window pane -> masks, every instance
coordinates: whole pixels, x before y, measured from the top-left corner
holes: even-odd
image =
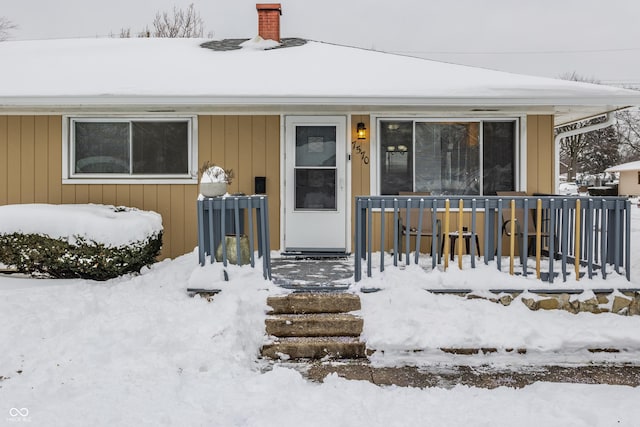
[[[514,121],[496,122],[483,122],[483,145],[484,149],[483,158],[483,191],[485,195],[496,195],[497,191],[515,191],[515,153],[516,125]]]
[[[188,122],[183,121],[177,122],[145,122],[132,122],[132,132],[133,174],[188,174]]]
[[[382,195],[397,195],[401,191],[413,191],[413,122],[409,121],[386,121],[384,120],[380,122],[380,183]]]
[[[296,166],[309,166],[330,167],[336,165],[336,126],[296,126]]]
[[[327,210],[336,210],[336,169],[296,169],[295,174],[295,205],[296,209]]]
[[[74,173],[129,173],[129,124],[125,122],[74,122],[75,138],[75,158]]]
[[[480,194],[479,181],[480,174],[479,145],[479,123],[430,123],[416,123],[416,191],[429,191],[435,194]]]

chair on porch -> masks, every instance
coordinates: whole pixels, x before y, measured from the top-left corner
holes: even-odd
[[[416,242],[418,235],[437,239],[436,249],[438,260],[438,265],[441,261],[441,244],[442,240],[441,223],[439,219],[436,219],[436,230],[433,229],[433,219],[431,206],[425,206],[422,212],[422,227],[419,234],[418,230],[420,218],[419,214],[420,208],[411,208],[409,221],[408,225],[406,219],[407,214],[406,209],[401,209],[399,212],[398,229],[401,236],[401,242],[399,250],[399,259],[402,260],[402,252],[405,247],[404,239],[409,238],[412,236],[416,237]],[[430,196],[431,192],[398,192],[402,196]],[[419,251],[418,247],[415,251]]]
[[[535,248],[537,228],[535,221],[536,209],[529,209],[526,227],[527,237],[527,254],[520,253],[521,263],[524,263],[525,256],[535,254]],[[524,235],[524,208],[516,208],[514,213],[515,221],[515,235],[518,248],[522,248],[522,239]],[[511,238],[511,209],[507,207],[502,210],[503,221],[502,228],[502,234]],[[509,197],[528,197],[527,193],[520,191],[504,191],[496,193],[498,196]],[[542,239],[549,239],[549,233],[543,227],[540,234]]]

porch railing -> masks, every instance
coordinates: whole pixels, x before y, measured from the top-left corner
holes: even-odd
[[[444,269],[448,268],[450,239],[464,236],[467,240],[472,269],[476,267],[476,242],[481,231],[484,238],[480,245],[485,265],[495,259],[497,269],[502,270],[503,257],[508,255],[509,273],[515,274],[516,258],[520,258],[519,272],[525,275],[535,273],[538,278],[551,282],[561,274],[564,282],[572,268],[578,280],[583,276],[591,278],[599,271],[601,276],[606,279],[609,266],[620,275],[623,268],[626,278],[630,281],[630,201],[621,197],[512,196],[360,196],[356,197],[355,228],[355,281],[361,281],[364,259],[367,277],[371,277],[373,248],[376,244],[380,253],[380,272],[385,269],[385,257],[391,257],[396,267],[404,253],[404,264],[418,263],[421,257],[430,257],[432,269],[441,262]],[[444,244],[439,248],[436,236],[432,236],[430,255],[422,254],[418,249],[411,253],[410,234],[415,236],[414,248],[419,248],[423,229],[437,230],[439,226]],[[401,216],[409,225],[411,215],[418,215],[417,226],[409,231],[399,226]],[[457,246],[458,267],[462,269],[463,241],[458,241]],[[432,224],[421,224],[424,211],[430,211]],[[535,272],[526,265],[531,252],[535,259]],[[561,261],[560,272],[554,272],[554,261]],[[379,225],[374,227],[374,214],[380,216]],[[404,247],[400,247],[400,239],[405,232]],[[450,225],[453,219],[458,221],[455,229]],[[534,231],[526,225],[534,222]],[[535,249],[531,248],[531,241],[535,242]],[[504,248],[503,237],[508,242]],[[374,242],[374,230],[377,234]]]
[[[221,246],[222,263],[226,267],[228,263],[227,240],[223,236],[231,235],[235,237],[235,248],[229,248],[236,251],[236,260],[241,260],[241,236],[247,235],[249,242],[250,265],[255,268],[255,257],[254,253],[257,246],[258,256],[262,258],[263,278],[271,280],[270,245],[268,207],[267,196],[241,196],[219,197],[200,197],[197,202],[198,232],[198,252],[200,265],[204,265],[206,261],[206,256],[210,255],[210,262],[214,264],[216,250]]]

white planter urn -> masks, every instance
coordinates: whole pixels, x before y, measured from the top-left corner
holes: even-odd
[[[206,197],[213,197],[220,196],[226,194],[227,190],[227,182],[201,182],[199,185],[199,190],[202,195]]]

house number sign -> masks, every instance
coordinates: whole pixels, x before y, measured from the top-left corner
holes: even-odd
[[[369,163],[369,158],[367,154],[366,150],[364,150],[362,146],[355,141],[353,141],[352,144],[352,149],[355,153],[361,157],[361,161],[366,165],[370,164]]]

